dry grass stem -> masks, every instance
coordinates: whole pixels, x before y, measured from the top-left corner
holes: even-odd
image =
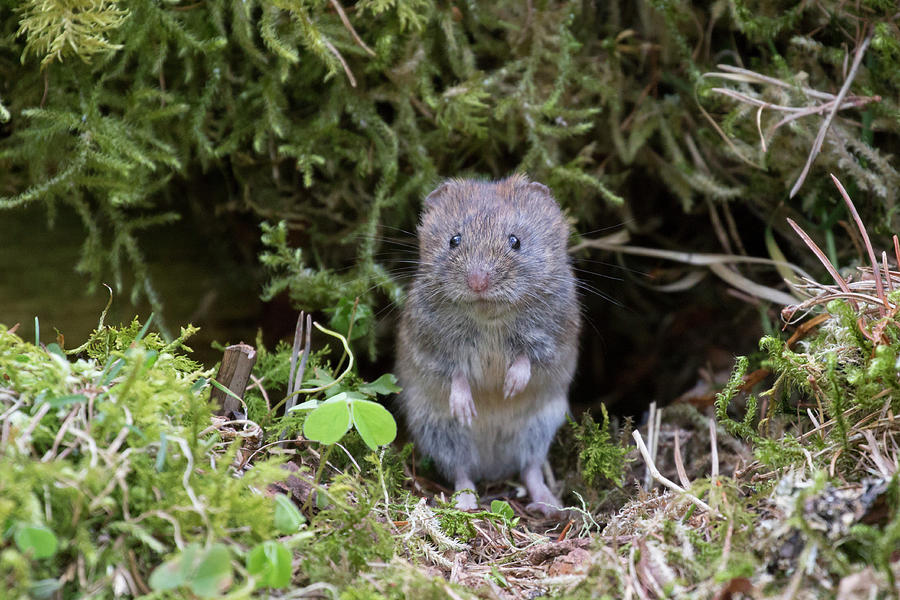
[[[706,503],[688,492],[677,484],[668,479],[661,474],[654,463],[639,431],[635,429],[632,434],[640,453],[644,460],[645,464],[653,479],[666,487],[683,495],[696,505],[713,516],[722,517],[718,512]]]
[[[826,134],[832,122],[849,90],[852,83],[856,76],[858,68],[874,34],[870,33],[864,40],[857,50],[850,70],[840,90],[833,101],[833,105],[825,120],[820,127],[819,131],[811,149],[808,159],[800,175],[789,193],[789,197],[793,197],[802,186],[814,161],[820,150]]]

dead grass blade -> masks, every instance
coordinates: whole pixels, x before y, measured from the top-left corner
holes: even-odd
[[[862,59],[872,39],[873,34],[869,33],[857,50],[850,70],[839,92],[833,101],[833,107],[820,127],[819,131],[811,149],[806,163],[800,175],[789,193],[789,197],[793,198],[803,184],[814,161],[821,149],[826,134],[832,122],[849,90],[852,83],[855,78]]]

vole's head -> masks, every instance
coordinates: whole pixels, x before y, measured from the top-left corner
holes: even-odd
[[[530,181],[523,175],[515,175],[499,182],[484,182],[472,180],[450,180],[442,184],[427,197],[418,229],[421,267],[420,274],[434,293],[458,304],[470,304],[485,316],[506,314],[513,306],[536,301],[562,277],[571,277],[567,251],[569,228],[559,207],[546,186]]]

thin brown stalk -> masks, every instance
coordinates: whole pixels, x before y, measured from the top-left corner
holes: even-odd
[[[893,237],[893,242],[895,255],[895,259],[897,262],[898,268],[900,268],[900,240],[898,240],[898,236],[895,234]]]
[[[851,294],[850,290],[845,281],[824,253],[805,231],[795,222],[791,219],[787,217],[787,222],[795,231],[819,259],[844,293]],[[853,310],[858,311],[858,306],[855,300],[850,299]]]
[[[352,87],[357,87],[357,82],[345,59],[333,44],[330,43],[327,39],[323,38],[322,41],[327,48],[338,60],[341,64]]]
[[[835,175],[831,173],[831,177],[848,207],[864,241],[869,258],[872,265],[874,279],[876,287],[876,293],[883,307],[879,311],[881,316],[885,315],[884,308],[891,309],[884,294],[883,284],[878,264],[871,242],[864,225],[854,205],[846,191]]]
[[[350,22],[341,4],[336,0],[330,0],[333,7],[338,14],[345,28],[349,31],[355,42],[369,54],[374,57],[376,54],[360,37]]]
[[[893,281],[889,267],[886,251],[882,251],[882,267],[884,271],[890,293],[894,291]]]
[[[821,149],[826,134],[834,118],[841,106],[857,73],[861,61],[872,39],[871,32],[860,45],[856,52],[852,66],[840,90],[834,100],[834,105],[821,126],[811,149],[806,163],[800,175],[789,193],[789,197],[793,198],[802,186],[814,161]]]

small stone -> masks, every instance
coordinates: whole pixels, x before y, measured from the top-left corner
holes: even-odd
[[[555,558],[548,570],[549,576],[553,577],[574,574],[585,574],[590,567],[591,559],[591,554],[586,550],[578,548],[562,556]]]

